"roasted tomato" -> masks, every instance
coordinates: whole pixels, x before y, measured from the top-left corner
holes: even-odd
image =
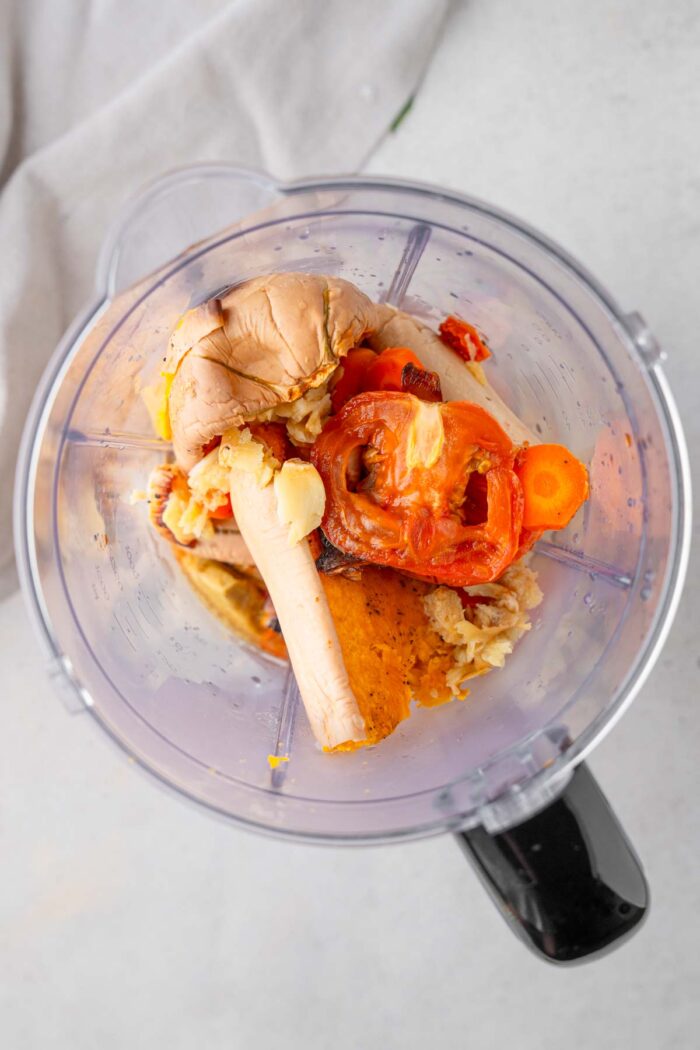
[[[329,420],[312,449],[312,461],[321,475],[326,489],[326,511],[322,527],[330,542],[341,551],[371,563],[390,566],[431,581],[460,586],[495,580],[513,560],[518,549],[523,517],[523,491],[513,467],[518,450],[497,422],[483,408],[467,402],[427,403],[407,393],[382,392],[359,394]]]
[[[530,551],[533,546],[542,536],[545,530],[541,529],[532,530],[532,529],[523,528],[519,538],[519,547],[513,560],[517,561]]]

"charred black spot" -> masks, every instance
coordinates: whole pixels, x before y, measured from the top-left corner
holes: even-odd
[[[341,574],[357,577],[361,568],[365,564],[362,560],[341,551],[330,542],[323,531],[319,530],[322,547],[322,551],[315,563],[318,571],[328,575]]]

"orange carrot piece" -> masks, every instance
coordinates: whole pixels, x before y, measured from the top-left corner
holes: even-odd
[[[451,314],[439,326],[440,337],[443,342],[465,360],[471,362],[480,362],[491,356],[491,352],[474,326]]]
[[[523,528],[530,530],[559,529],[565,527],[588,497],[589,491],[588,476],[585,466],[564,446],[553,444],[543,444],[526,447],[522,452],[517,462],[516,471],[523,487],[524,502]]]

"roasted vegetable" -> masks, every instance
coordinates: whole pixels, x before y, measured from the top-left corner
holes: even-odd
[[[331,399],[333,413],[337,412],[349,399],[362,391],[367,369],[377,356],[373,351],[368,348],[359,347],[350,350],[339,366],[336,374],[331,381]]]
[[[348,282],[333,277],[288,273],[255,278],[187,313],[172,334],[164,372],[171,380],[168,413],[177,461],[187,470],[199,459],[208,441],[232,427],[241,425],[265,410],[297,400],[308,390],[326,382],[344,355],[361,341],[366,332],[378,326],[382,316],[380,308]]]
[[[450,701],[453,695],[445,680],[453,661],[453,647],[443,642],[440,636],[431,626],[423,605],[423,598],[430,589],[425,583],[405,577],[391,569],[364,568],[359,580],[336,575],[322,577],[323,586],[338,634],[345,668],[366,727],[364,741],[344,744],[339,750],[349,750],[361,745],[375,743],[390,734],[400,722],[409,716],[411,696],[426,707]]]
[[[255,278],[188,312],[173,331],[160,384],[143,394],[159,435],[172,438],[176,461],[153,472],[151,489],[153,524],[173,545],[182,568],[204,600],[242,634],[275,655],[289,655],[314,736],[326,750],[347,750],[379,742],[409,715],[411,698],[429,706],[467,695],[463,681],[499,665],[529,624],[527,613],[541,598],[532,572],[522,564],[510,567],[547,528],[565,525],[587,494],[586,470],[564,449],[539,452],[532,434],[490,386],[480,364],[490,353],[476,327],[450,315],[437,332],[412,316],[371,301],[353,285],[333,277],[291,273]],[[208,560],[205,555],[224,561],[253,560],[256,568],[245,570]]]
[[[449,315],[439,326],[440,337],[445,344],[455,351],[467,362],[481,362],[491,356],[490,351],[482,339],[477,329],[472,325],[453,315]]]
[[[279,659],[287,659],[287,650],[281,634],[275,628],[275,622],[265,586],[254,567],[248,570],[201,557],[182,549],[176,551],[176,558],[185,576],[199,597],[216,616],[233,631],[250,643]]]
[[[462,586],[494,580],[509,565],[517,551],[522,524],[523,503],[520,483],[513,469],[518,450],[495,420],[480,407],[463,401],[429,405],[408,394],[387,393],[359,394],[331,419],[314,445],[312,459],[323,479],[327,496],[323,530],[336,548],[368,562],[390,566],[432,581]]]
[[[279,621],[300,692],[314,736],[325,749],[365,740],[365,726],[343,662],[337,633],[307,541],[303,540],[290,545],[288,526],[279,521],[273,484],[261,487],[253,472],[231,468],[231,500],[238,525],[268,590]]]
[[[566,526],[588,496],[588,475],[585,467],[566,447],[555,444],[542,444],[524,449],[518,459],[517,470],[524,492],[524,510],[523,521],[525,528],[533,530],[560,529]]]

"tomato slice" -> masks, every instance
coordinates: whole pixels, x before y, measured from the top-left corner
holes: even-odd
[[[376,564],[390,566],[419,577],[457,587],[495,580],[513,560],[518,549],[523,513],[522,488],[513,467],[518,450],[492,416],[479,406],[466,402],[426,403],[410,394],[384,391],[358,394],[330,419],[312,448],[312,460],[324,481],[327,499],[322,528],[332,544],[346,553]]]

